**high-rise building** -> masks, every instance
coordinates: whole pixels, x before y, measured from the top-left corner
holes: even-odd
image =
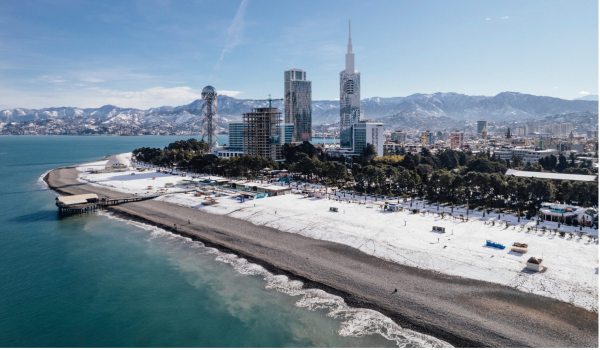
[[[346,55],[346,67],[340,74],[340,148],[352,148],[352,126],[362,120],[362,114],[360,108],[360,72],[354,69],[354,55],[352,51],[351,32],[350,21],[349,28],[348,51]]]
[[[232,151],[243,151],[243,139],[244,123],[241,121],[229,121],[229,149]]]
[[[533,125],[529,124],[525,127],[525,135],[527,135],[531,133],[534,133],[535,131],[535,127]]]
[[[265,108],[253,108],[251,113],[243,113],[244,132],[243,133],[243,149],[246,154],[256,156],[277,160],[281,159],[281,146],[280,142],[281,126],[281,113],[277,111],[277,108],[267,107]]]
[[[482,119],[477,121],[477,134],[479,135],[482,133],[483,129],[488,129],[488,125],[486,120],[485,120]]]
[[[456,132],[452,132],[451,135],[450,144],[450,148],[453,149],[462,148],[464,144],[464,132],[457,130]]]
[[[352,135],[353,153],[360,154],[368,144],[372,144],[376,149],[378,156],[383,156],[383,148],[384,142],[383,127],[382,123],[362,121],[354,124],[351,128]]]
[[[286,144],[291,144],[293,141],[293,135],[295,127],[294,124],[281,124],[280,129],[280,137],[279,141],[280,145]]]
[[[218,126],[217,121],[218,117],[217,96],[217,92],[215,88],[211,86],[206,86],[201,93],[203,103],[201,107],[202,113],[201,121],[202,131],[202,140],[208,143],[211,149],[218,146]]]
[[[285,124],[290,124],[294,125],[294,130],[292,136],[292,141],[296,142],[303,141],[311,141],[312,127],[312,104],[311,81],[306,81],[306,72],[299,69],[292,69],[284,72],[284,89],[285,117]]]
[[[397,130],[397,131],[392,132],[391,136],[391,140],[394,141],[396,141],[403,144],[404,143],[406,143],[406,133],[402,131]]]
[[[572,129],[572,123],[563,123],[559,126],[561,126],[561,135],[568,135],[571,133]]]
[[[598,137],[598,130],[588,130],[587,133],[587,138],[589,139],[593,138],[597,139]]]
[[[420,138],[422,147],[423,146],[431,146],[435,144],[435,134],[433,133],[428,130],[425,132],[421,133],[421,138]]]

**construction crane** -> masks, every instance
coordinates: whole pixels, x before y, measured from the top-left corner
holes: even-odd
[[[267,99],[252,99],[249,101],[269,101],[269,108],[272,108],[272,101],[281,101],[285,100],[283,98],[279,99],[273,99],[271,98],[271,94],[269,94],[269,98]]]

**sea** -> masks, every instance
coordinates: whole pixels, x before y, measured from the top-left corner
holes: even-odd
[[[371,310],[350,308],[340,298],[316,289],[302,289],[302,283],[275,275],[232,254],[227,254],[154,227],[117,218],[103,212],[59,219],[54,202],[56,194],[41,181],[44,174],[57,167],[97,160],[109,154],[129,152],[138,147],[164,147],[170,143],[191,136],[0,136],[0,347],[431,347],[448,345],[433,338],[403,329],[381,314]],[[219,143],[227,143],[222,136]]]

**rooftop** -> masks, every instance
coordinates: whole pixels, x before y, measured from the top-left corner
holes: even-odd
[[[545,179],[556,180],[582,181],[589,182],[593,182],[598,181],[597,175],[584,175],[576,174],[554,173],[536,172],[513,170],[515,169],[508,169],[505,175],[511,175],[519,177],[529,177]]]

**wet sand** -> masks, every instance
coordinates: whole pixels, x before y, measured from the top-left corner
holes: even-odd
[[[598,314],[554,299],[526,293],[512,288],[487,282],[445,275],[430,271],[401,265],[377,258],[345,245],[318,240],[262,226],[257,226],[246,221],[225,216],[210,214],[195,209],[161,201],[146,201],[110,207],[111,212],[122,217],[150,224],[199,241],[224,251],[231,251],[276,273],[283,274],[302,281],[307,288],[318,288],[342,297],[349,306],[378,310],[403,327],[439,338],[459,347],[598,347]],[[93,193],[114,198],[124,198],[132,196],[77,181],[78,170],[73,166],[53,170],[44,178],[51,189],[63,194]],[[397,287],[398,293],[391,294]]]

